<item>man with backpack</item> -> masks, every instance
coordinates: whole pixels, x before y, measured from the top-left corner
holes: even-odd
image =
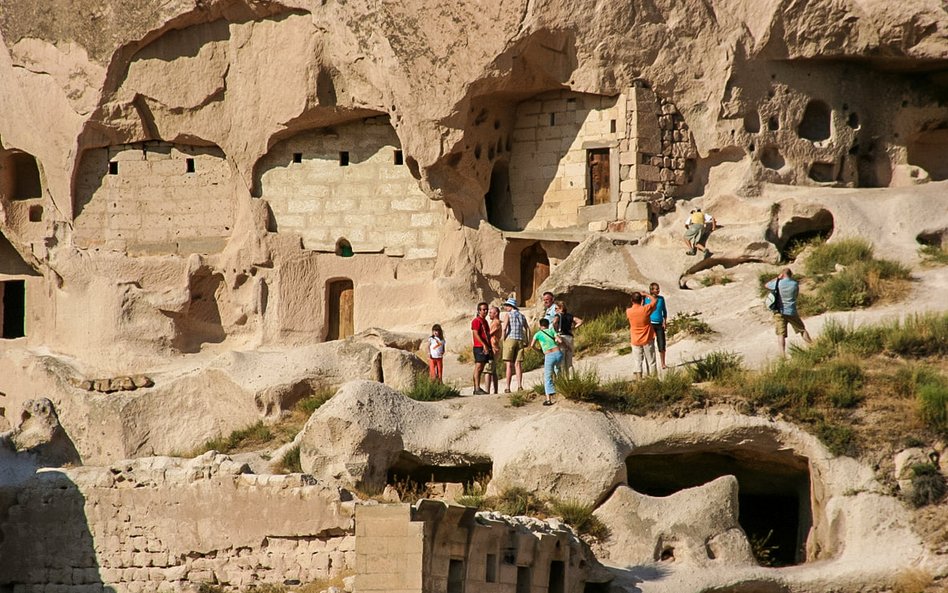
[[[774,316],[779,345],[783,354],[785,354],[788,331],[788,325],[792,326],[797,334],[801,334],[805,342],[809,344],[812,340],[797,310],[797,300],[799,293],[799,284],[793,277],[791,268],[785,268],[776,278],[765,285],[770,292],[765,302],[770,310],[774,311]]]

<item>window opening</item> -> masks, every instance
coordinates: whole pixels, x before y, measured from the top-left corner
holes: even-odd
[[[118,175],[119,169],[119,163],[115,161],[110,161],[108,167],[109,167],[108,171],[109,175]]]
[[[617,120],[613,119],[611,120],[610,121],[610,133],[616,133],[617,129]]]
[[[36,159],[30,154],[23,152],[13,152],[9,157],[14,171],[12,200],[26,200],[42,197],[42,188],[39,169]]]
[[[42,221],[43,213],[43,206],[39,205],[34,205],[29,208],[28,212],[29,222],[38,222]]]
[[[189,173],[194,173],[195,171],[195,160],[192,158],[187,158],[186,161],[186,172]]]
[[[293,163],[298,163],[296,164],[302,163],[302,153],[298,152],[294,153],[293,154],[293,158],[292,156]]]
[[[394,165],[403,165],[404,163],[403,153],[402,150],[395,150],[393,159]]]
[[[352,257],[354,253],[351,245],[346,239],[342,238],[337,241],[335,251],[335,255],[342,257]]]
[[[339,166],[349,166],[349,151],[339,151]]]
[[[497,582],[497,554],[486,554],[486,570],[485,581],[489,583]]]

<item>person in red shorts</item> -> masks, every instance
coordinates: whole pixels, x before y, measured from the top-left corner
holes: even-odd
[[[493,358],[493,354],[490,343],[490,330],[487,318],[489,308],[486,302],[480,302],[477,307],[477,313],[471,324],[471,329],[473,346],[474,368],[474,373],[473,377],[474,389],[473,394],[478,395],[487,393],[481,387],[481,378],[485,365]]]

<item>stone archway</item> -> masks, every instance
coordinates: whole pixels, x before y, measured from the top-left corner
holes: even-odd
[[[546,252],[538,241],[523,250],[520,259],[520,295],[524,304],[531,304],[535,301],[538,289],[550,274],[550,263]]]
[[[354,334],[354,285],[351,279],[344,278],[331,281],[327,283],[327,330],[326,341],[344,339]]]

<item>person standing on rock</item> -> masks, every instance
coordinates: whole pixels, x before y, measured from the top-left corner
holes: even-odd
[[[490,340],[490,344],[493,355],[486,368],[487,378],[487,392],[490,393],[493,385],[493,393],[497,395],[499,387],[497,367],[501,354],[501,345],[502,325],[499,318],[500,314],[500,309],[496,306],[489,307],[488,321],[488,325]]]
[[[553,378],[558,374],[563,355],[559,347],[560,338],[550,326],[550,321],[542,317],[539,321],[540,329],[534,335],[529,347],[537,349],[537,345],[544,355],[544,384],[545,400],[542,405],[554,405],[556,392]]]
[[[506,318],[502,324],[503,346],[503,358],[506,368],[506,384],[505,393],[510,393],[512,376],[515,367],[517,379],[518,391],[522,390],[522,374],[523,349],[527,339],[528,329],[526,318],[518,309],[516,299],[512,297],[503,303],[506,313]]]
[[[660,295],[660,284],[652,282],[649,287],[649,297],[645,300],[643,304],[655,303],[656,307],[650,316],[650,321],[655,337],[655,344],[659,354],[660,358],[661,369],[667,369],[666,360],[666,329],[668,316],[664,297]]]
[[[768,290],[776,292],[779,302],[779,310],[774,312],[774,316],[778,341],[782,355],[786,350],[786,341],[788,334],[788,325],[792,326],[796,333],[802,335],[804,341],[808,344],[813,342],[797,310],[797,300],[799,293],[799,284],[793,277],[793,273],[790,268],[786,268],[774,279],[765,284]]]
[[[486,364],[492,359],[492,352],[490,344],[489,329],[489,325],[487,320],[488,310],[488,306],[486,302],[480,302],[477,307],[477,313],[471,324],[471,328],[473,347],[474,369],[473,381],[474,385],[474,395],[481,395],[486,393],[481,387],[481,377]]]
[[[573,367],[574,345],[574,337],[573,330],[582,325],[583,320],[568,312],[567,307],[564,301],[556,301],[556,315],[553,321],[553,328],[561,338],[560,348],[563,353],[562,371],[566,373],[572,372]]]
[[[636,292],[631,295],[631,306],[625,311],[630,325],[630,334],[633,359],[633,371],[636,378],[641,378],[643,374],[642,370],[643,360],[645,364],[645,372],[649,374],[657,374],[654,346],[654,331],[650,319],[651,313],[655,310],[657,303],[642,304],[649,295],[642,292]]]

